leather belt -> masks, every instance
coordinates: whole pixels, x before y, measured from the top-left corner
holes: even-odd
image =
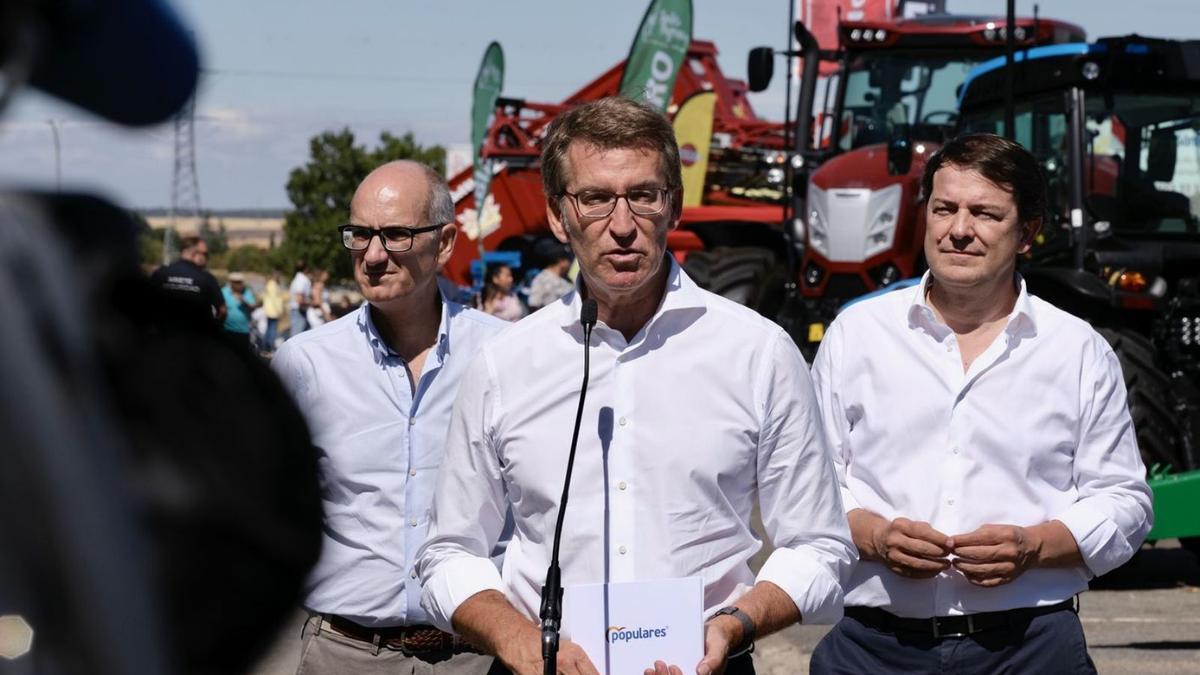
[[[417,655],[474,652],[479,651],[454,635],[442,631],[432,626],[422,625],[375,628],[364,626],[343,617],[332,615],[321,615],[323,625],[346,637],[372,645],[402,652],[407,655]]]
[[[1061,611],[1076,611],[1074,598],[1053,605],[953,616],[922,618],[900,617],[878,607],[849,606],[845,608],[845,615],[863,624],[884,632],[900,632],[930,636],[936,639],[951,637],[961,637],[1022,624],[1035,617]]]

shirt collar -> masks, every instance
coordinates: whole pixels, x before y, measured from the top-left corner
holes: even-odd
[[[654,324],[663,317],[680,310],[693,309],[704,309],[706,305],[703,292],[686,274],[671,255],[666,255],[669,268],[663,296],[656,311],[646,323],[646,327]],[[575,280],[575,290],[565,297],[560,316],[562,328],[569,330],[572,326],[579,326],[582,304],[582,273]]]
[[[930,332],[939,339],[943,339],[950,329],[938,319],[927,299],[927,289],[932,281],[931,272],[926,270],[921,282],[916,288],[916,295],[912,299],[907,312],[908,324],[910,329],[922,328]],[[1023,277],[1018,273],[1016,279],[1018,294],[1005,328],[1006,333],[1019,337],[1032,337],[1036,335],[1037,329],[1034,308]]]
[[[437,364],[450,352],[450,329],[451,319],[465,308],[461,305],[450,302],[439,291],[440,313],[440,320],[437,340],[436,359]],[[361,308],[358,323],[366,335],[370,346],[378,358],[394,357],[399,358],[398,354],[388,345],[379,332],[372,318],[371,307],[370,303],[364,302]]]

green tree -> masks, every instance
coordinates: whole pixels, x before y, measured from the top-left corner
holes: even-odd
[[[372,149],[356,144],[354,134],[347,127],[339,132],[324,132],[310,140],[310,158],[306,164],[291,171],[287,185],[287,194],[294,208],[285,215],[284,240],[280,250],[280,257],[287,270],[300,258],[315,268],[328,269],[335,278],[349,278],[352,274],[349,259],[336,237],[336,228],[348,221],[350,201],[357,186],[372,169],[385,162],[400,159],[411,159],[428,164],[440,173],[444,171],[445,149],[437,145],[425,147],[417,143],[411,132],[398,137],[386,132],[381,133],[378,147]]]
[[[151,268],[161,265],[163,260],[163,250],[165,229],[154,229],[142,215],[134,211],[128,211],[129,215],[139,226],[138,246],[140,262],[145,266]],[[177,242],[178,234],[172,229],[172,235]]]
[[[210,256],[210,267],[222,269],[226,269],[231,272],[256,272],[265,274],[270,272],[272,268],[271,252],[250,244],[246,244],[228,250],[215,258]]]

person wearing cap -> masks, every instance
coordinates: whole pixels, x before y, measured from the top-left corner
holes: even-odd
[[[550,125],[542,149],[542,168],[549,223],[557,239],[571,247],[580,264],[578,290],[517,323],[485,345],[463,378],[437,487],[429,540],[418,561],[425,607],[436,626],[456,631],[498,658],[498,672],[542,673],[541,633],[536,623],[559,511],[570,435],[578,409],[582,414],[569,501],[562,530],[560,571],[568,600],[574,585],[700,577],[704,655],[697,663],[645,663],[649,673],[753,674],[753,641],[796,622],[831,623],[841,616],[841,580],[853,563],[854,554],[806,363],[783,329],[749,309],[699,288],[667,252],[665,239],[681,218],[682,177],[674,130],[660,111],[625,98],[607,98],[562,112]],[[563,639],[557,662],[560,675],[596,675],[597,666],[576,642]],[[750,520],[756,505],[775,548],[756,575],[749,563],[763,545]],[[501,572],[489,563],[489,552],[502,533],[510,506],[515,527]],[[597,321],[586,345],[581,320],[585,299],[595,301]],[[590,382],[582,409],[578,387],[584,349],[590,354]]]
[[[568,250],[558,242],[546,239],[540,242],[535,249],[544,266],[531,282],[528,295],[528,303],[531,310],[536,310],[557,300],[573,290],[573,285],[566,277],[571,264],[571,257]]]
[[[227,310],[224,322],[224,330],[242,344],[249,348],[250,344],[250,318],[253,311],[258,305],[257,301],[252,291],[246,286],[244,273],[239,272],[232,272],[228,277],[227,284],[221,289]]]
[[[420,603],[421,589],[415,569],[416,553],[425,540],[436,479],[459,379],[481,344],[508,324],[443,298],[438,288],[437,275],[451,254],[456,237],[453,202],[445,180],[424,164],[400,160],[377,167],[359,185],[350,204],[349,223],[339,230],[366,304],[346,315],[287,340],[271,363],[305,415],[320,455],[325,533],[321,557],[311,573],[304,602],[310,616],[304,627],[300,672],[307,675],[377,673],[484,674],[492,662],[450,634],[434,628]]]
[[[206,323],[210,319],[219,326],[223,324],[227,309],[221,286],[207,269],[208,255],[208,245],[203,238],[195,236],[181,238],[179,259],[172,263],[158,268],[150,276],[151,284],[167,294],[197,320]]]
[[[811,673],[1094,673],[1074,601],[1092,579],[1126,562],[1139,547],[1152,525],[1151,499],[1128,408],[1120,363],[1107,342],[1085,322],[1030,294],[1016,268],[1017,257],[1028,251],[1041,226],[1046,198],[1039,162],[1019,144],[992,134],[970,134],[950,141],[928,160],[922,181],[927,225],[923,251],[930,267],[920,284],[847,307],[829,327],[814,362],[813,375],[859,560],[847,589],[845,617],[815,648]]]

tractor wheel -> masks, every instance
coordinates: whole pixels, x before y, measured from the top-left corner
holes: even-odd
[[[1192,445],[1200,402],[1189,399],[1185,391],[1155,364],[1153,346],[1146,338],[1130,331],[1098,328],[1098,332],[1109,342],[1118,358],[1124,375],[1129,407],[1143,460],[1149,470],[1153,465],[1170,466],[1176,471],[1187,470],[1192,463]]]
[[[1200,537],[1184,537],[1179,540],[1182,547],[1190,552],[1200,560]]]
[[[758,311],[763,316],[774,319],[783,301],[787,267],[779,263],[773,251],[756,247],[718,247],[711,250],[696,251],[689,254],[684,265],[685,271],[700,287]]]

